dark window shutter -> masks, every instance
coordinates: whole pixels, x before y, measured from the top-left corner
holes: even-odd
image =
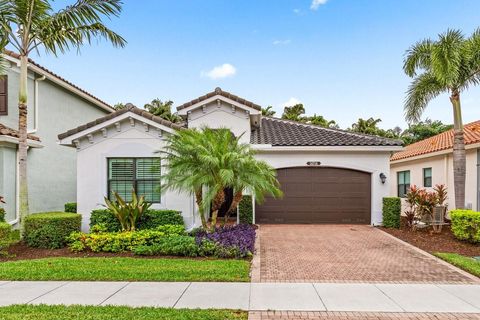
[[[8,76],[6,75],[0,77],[0,115],[8,115]]]

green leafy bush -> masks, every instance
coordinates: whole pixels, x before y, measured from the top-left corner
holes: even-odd
[[[183,218],[179,211],[169,210],[157,210],[149,209],[140,218],[136,227],[137,230],[154,229],[159,226],[164,225],[184,225]],[[98,209],[91,212],[90,223],[90,227],[97,225],[104,225],[108,232],[117,232],[121,230],[121,226],[118,220],[109,209]]]
[[[252,200],[252,196],[248,195],[245,195],[240,202],[238,207],[239,213],[239,219],[241,224],[252,224],[253,222],[253,211]]]
[[[65,212],[73,213],[77,213],[77,204],[76,202],[73,202],[69,203],[65,203],[64,208]]]
[[[30,215],[25,218],[24,225],[24,239],[28,246],[42,248],[56,249],[64,247],[66,244],[66,238],[73,232],[79,231],[81,226],[81,215],[72,213],[54,212],[48,213],[39,213]]]
[[[12,242],[12,229],[11,225],[5,222],[0,222],[0,256],[3,255],[4,251]]]
[[[68,245],[71,250],[77,252],[86,250],[90,250],[94,252],[119,252],[130,251],[139,246],[147,246],[156,244],[161,242],[162,238],[169,236],[183,236],[185,233],[183,226],[164,225],[166,226],[160,226],[156,229],[140,230],[134,232],[130,231],[113,233],[109,232],[92,233],[88,234],[79,232],[72,233],[68,238]]]
[[[196,242],[194,237],[186,236],[180,236],[169,236],[162,238],[159,242],[152,245],[145,245],[134,248],[133,252],[137,255],[165,255],[182,256],[195,257],[200,255],[200,249]]]
[[[476,212],[471,210],[453,210],[450,212],[451,222],[451,228],[452,232],[456,238],[467,241],[473,243],[480,243],[480,212]]]
[[[390,228],[400,228],[401,203],[401,199],[397,197],[383,197],[383,226]]]
[[[5,218],[6,214],[5,210],[3,209],[5,208],[0,208],[0,222],[6,222]]]

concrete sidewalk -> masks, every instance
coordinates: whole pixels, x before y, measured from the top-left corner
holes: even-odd
[[[394,312],[421,312],[480,313],[480,285],[395,284],[351,284],[329,283],[226,283],[174,282],[17,282],[0,281],[0,305],[23,304],[50,304],[111,305],[169,307],[180,308],[202,308],[238,309],[256,311],[268,310],[309,311]]]

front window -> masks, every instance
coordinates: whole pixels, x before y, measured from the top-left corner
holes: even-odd
[[[423,171],[423,182],[424,187],[432,187],[432,168],[424,168]]]
[[[127,201],[132,200],[132,190],[136,191],[137,195],[141,196],[144,195],[146,201],[153,203],[160,203],[160,183],[161,167],[159,158],[108,158],[108,196],[111,201],[115,199],[113,192],[117,192],[121,197]]]
[[[410,171],[402,171],[397,173],[397,179],[398,193],[398,197],[400,197],[404,198],[410,187]]]

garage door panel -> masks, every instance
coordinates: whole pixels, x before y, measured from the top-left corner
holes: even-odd
[[[357,223],[366,224],[370,223],[371,207],[371,178],[370,174],[346,169],[332,168],[306,167],[308,168],[297,168],[279,169],[277,176],[285,196],[280,199],[267,198],[264,204],[256,206],[256,222],[261,223]]]

